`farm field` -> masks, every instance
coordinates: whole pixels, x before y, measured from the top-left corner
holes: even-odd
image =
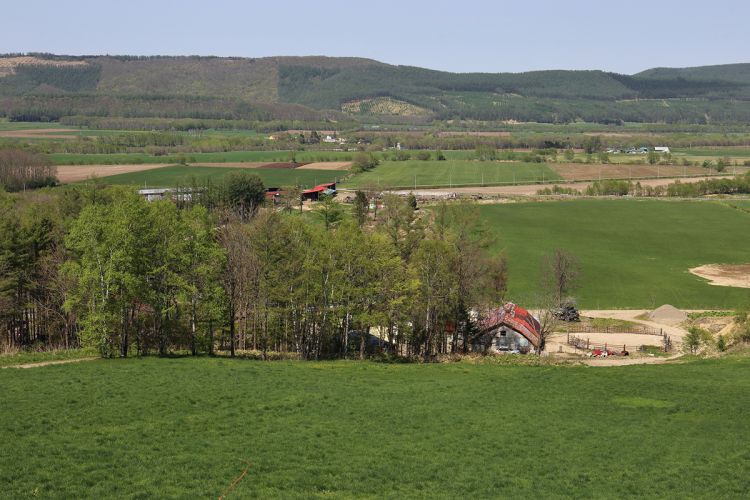
[[[95,164],[130,164],[153,163],[178,163],[180,159],[184,159],[189,163],[195,164],[205,162],[289,162],[292,158],[292,151],[230,151],[228,152],[193,153],[162,155],[153,155],[134,153],[106,154],[73,154],[61,153],[47,155],[51,162],[58,165]],[[294,153],[295,160],[301,163],[327,161],[350,161],[354,153],[338,151],[303,151]]]
[[[413,161],[385,161],[370,171],[351,177],[342,187],[360,187],[370,185],[398,188],[423,187],[434,187],[466,185],[528,183],[556,180],[561,180],[560,176],[544,164],[512,162],[446,161]]]
[[[643,165],[591,164],[580,164],[570,163],[562,164],[554,163],[549,166],[566,181],[606,179],[627,179],[668,177],[708,175],[716,172],[700,167],[666,166]]]
[[[673,150],[676,153],[692,156],[700,156],[721,157],[725,156],[734,157],[746,157],[750,158],[750,147],[744,148],[732,147],[734,148],[719,147],[714,148],[680,148]]]
[[[102,360],[25,370],[3,369],[0,380],[5,411],[0,412],[0,482],[7,497],[219,497],[250,463],[250,468],[230,496],[267,498],[454,497],[743,497],[750,486],[748,444],[737,437],[749,434],[749,357],[738,356],[670,365],[604,368],[455,363],[422,365],[357,362],[260,362],[212,358]]]
[[[627,308],[654,308],[666,303],[683,308],[727,308],[750,303],[750,294],[748,290],[708,285],[705,281],[689,273],[690,268],[713,263],[746,263],[750,261],[750,230],[750,213],[732,208],[724,202],[703,201],[602,200],[587,200],[524,203],[480,206],[481,215],[498,237],[497,251],[505,251],[509,262],[509,298],[520,303],[533,303],[540,282],[542,256],[556,248],[564,249],[578,256],[582,266],[581,287],[575,294],[581,307],[592,309]]]
[[[151,187],[172,187],[180,184],[188,185],[194,177],[199,184],[207,181],[217,182],[229,172],[249,170],[241,168],[170,166],[161,168],[109,176],[100,180],[109,184],[132,185]],[[342,176],[345,172],[334,170],[316,170],[256,168],[250,171],[259,176],[267,187],[279,187],[289,185],[300,185],[304,187],[309,187],[326,182],[333,182]]]

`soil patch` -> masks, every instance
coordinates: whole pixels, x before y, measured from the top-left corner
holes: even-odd
[[[0,131],[0,137],[13,138],[51,139],[67,139],[71,140],[76,138],[78,136],[62,134],[66,132],[77,132],[78,130],[73,129],[51,128],[49,129],[36,129],[14,130],[10,130]]]
[[[338,162],[315,162],[302,165],[297,168],[304,170],[336,170],[347,171],[351,168],[352,162],[346,161],[342,161]]]
[[[709,264],[690,269],[691,273],[708,280],[710,285],[746,288],[750,288],[750,264]]]
[[[81,181],[91,178],[92,176],[101,177],[106,177],[120,174],[143,171],[165,167],[170,164],[136,164],[134,165],[72,165],[57,166],[57,178],[62,183],[69,183]]]

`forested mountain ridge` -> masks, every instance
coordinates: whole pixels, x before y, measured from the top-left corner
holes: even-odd
[[[519,73],[454,73],[407,66],[396,66],[361,58],[301,57],[237,58],[206,57],[66,56],[39,54],[0,56],[0,113],[11,118],[52,119],[74,115],[214,119],[339,119],[355,108],[359,117],[398,114],[399,106],[352,106],[348,103],[384,99],[406,102],[411,115],[419,115],[419,120],[448,119],[507,120],[553,122],[586,121],[685,122],[750,122],[750,64],[741,64],[677,69],[657,68],[629,76],[599,71],[576,71],[556,70]]]

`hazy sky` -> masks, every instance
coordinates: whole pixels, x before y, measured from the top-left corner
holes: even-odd
[[[658,66],[687,66],[750,61],[750,1],[642,0],[599,1],[581,0],[548,1],[406,0],[373,0],[366,2],[329,0],[313,1],[281,0],[252,1],[222,0],[119,0],[34,0],[14,1],[2,0],[0,7],[0,52],[50,52],[64,54],[141,54],[245,56],[302,55],[359,56],[392,63],[455,71],[503,72],[542,69],[595,69],[631,73]]]

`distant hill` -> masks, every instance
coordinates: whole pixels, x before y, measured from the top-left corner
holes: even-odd
[[[706,66],[685,68],[655,68],[644,71],[634,76],[641,78],[658,78],[662,79],[667,78],[682,78],[692,80],[698,80],[719,81],[740,83],[746,85],[750,84],[750,64],[744,63],[742,64],[734,64]]]
[[[43,54],[0,55],[0,114],[16,119],[53,120],[68,116],[222,120],[380,120],[399,119],[425,122],[436,119],[510,120],[552,122],[588,121],[601,122],[750,122],[750,64],[741,64],[674,69],[656,68],[631,76],[597,71],[539,71],[523,73],[452,73],[407,66],[396,66],[361,58],[299,57],[243,58],[198,57],[62,56]]]

